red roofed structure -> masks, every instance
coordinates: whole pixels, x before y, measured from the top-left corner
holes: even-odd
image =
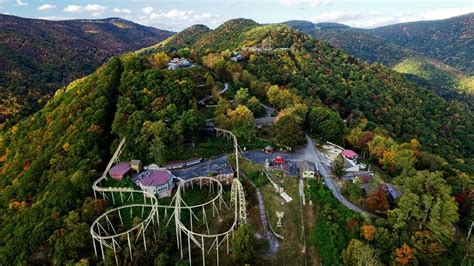
[[[273,164],[279,165],[283,165],[285,163],[285,159],[284,161],[283,157],[279,156],[276,156],[273,160]]]
[[[113,178],[117,180],[121,180],[130,172],[131,168],[130,163],[128,162],[120,162],[112,167],[109,171],[109,175]]]
[[[352,150],[347,150],[347,149],[342,151],[342,155],[347,158],[353,160],[357,158],[358,156],[358,154]]]

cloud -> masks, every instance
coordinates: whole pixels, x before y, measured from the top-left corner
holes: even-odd
[[[207,21],[208,20],[220,17],[207,12],[205,13],[196,13],[195,11],[185,10],[181,10],[173,9],[166,12],[152,13],[149,15],[150,20],[159,19],[166,19],[176,21],[187,21],[191,23]]]
[[[49,4],[45,4],[43,5],[42,5],[39,7],[38,8],[39,11],[46,11],[56,8],[56,5]]]
[[[124,9],[114,8],[113,12],[115,13],[124,14],[131,14],[131,11],[128,9]]]
[[[221,22],[222,17],[208,12],[200,13],[190,10],[185,10],[171,9],[173,10],[165,11],[151,12],[151,13],[140,16],[138,22],[145,25],[148,25],[171,30],[181,30],[185,28],[194,24],[201,23],[210,24],[214,25]]]
[[[17,5],[20,6],[26,6],[29,4],[26,2],[22,2],[22,0],[16,0]]]
[[[75,19],[74,17],[62,16],[40,16],[42,17],[38,17],[38,19],[49,20],[66,20]]]
[[[154,10],[154,8],[150,6],[143,8],[142,9],[143,13],[147,14],[151,14]]]
[[[107,7],[96,4],[89,4],[84,6],[74,5],[68,5],[63,11],[67,13],[78,13],[87,12],[92,13],[93,16],[97,16],[101,14],[105,11],[106,8]]]
[[[287,6],[296,6],[305,4],[309,4],[314,7],[315,6],[320,6],[327,5],[333,2],[331,1],[333,0],[280,0],[280,5]]]
[[[346,12],[340,11],[328,12],[313,16],[310,20],[314,22],[335,22],[349,25],[353,27],[366,28],[371,28],[393,24],[400,23],[424,20],[434,20],[443,19],[469,13],[474,11],[474,7],[466,7],[464,8],[450,8],[429,10],[418,14],[405,13],[399,14],[383,14],[376,12]]]

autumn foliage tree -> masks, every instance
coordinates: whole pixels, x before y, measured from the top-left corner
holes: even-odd
[[[389,200],[388,202],[387,192],[383,185],[381,185],[377,187],[377,189],[370,194],[367,199],[367,203],[372,210],[377,213],[382,214],[386,214],[386,212],[390,207]]]
[[[157,68],[163,68],[167,65],[170,60],[170,58],[167,54],[163,52],[158,52],[160,53],[153,54],[149,59],[150,65]]]
[[[377,230],[375,226],[371,225],[363,225],[361,228],[361,234],[363,238],[369,241],[370,241],[374,240],[376,233]]]
[[[400,248],[396,248],[394,252],[396,262],[402,265],[407,265],[411,262],[414,257],[413,250],[408,244],[404,243]]]

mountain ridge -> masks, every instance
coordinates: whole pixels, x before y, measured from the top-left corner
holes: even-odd
[[[41,107],[44,102],[55,90],[77,78],[88,74],[113,55],[151,45],[159,42],[174,33],[140,25],[124,19],[114,18],[87,20],[73,20],[55,21],[26,18],[0,14],[0,37],[2,41],[0,45],[0,90],[2,101],[0,111],[0,123],[7,119],[11,120],[11,124]]]

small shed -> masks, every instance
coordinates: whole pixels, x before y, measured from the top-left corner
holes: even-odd
[[[264,148],[264,152],[268,154],[270,154],[274,152],[275,150],[272,146],[268,145]]]
[[[130,163],[126,162],[120,162],[112,167],[109,171],[109,175],[113,178],[117,180],[121,180],[130,172],[131,168]]]
[[[302,178],[315,178],[317,175],[317,170],[315,164],[312,162],[310,162],[305,160],[303,161],[298,161],[297,164],[298,170]]]
[[[352,160],[354,160],[358,158],[358,154],[352,150],[351,150],[346,149],[342,151],[342,155],[346,158]]]
[[[163,169],[158,170],[150,170],[144,174],[144,178],[138,180],[139,185],[142,190],[153,194],[157,194],[160,198],[167,197],[171,196],[172,190],[174,188],[173,175],[170,171]]]
[[[391,202],[396,202],[396,200],[400,197],[400,193],[398,191],[392,184],[386,183],[385,186],[388,193],[389,198]]]
[[[141,160],[131,160],[131,169],[137,172],[137,173],[141,172],[142,168],[142,165]]]

